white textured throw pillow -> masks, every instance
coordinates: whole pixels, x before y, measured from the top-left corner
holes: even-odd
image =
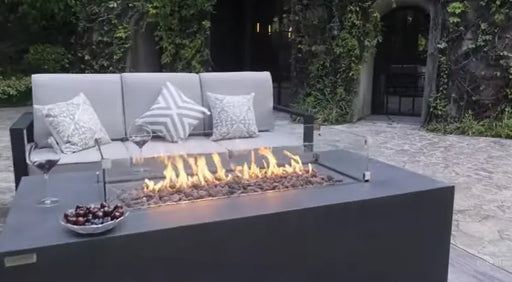
[[[212,136],[210,139],[214,141],[218,140],[238,138],[248,138],[258,136],[258,129],[256,124],[255,115],[253,107],[254,93],[247,95],[228,96],[210,93],[208,91],[207,96],[212,113],[213,123],[213,131]]]
[[[84,94],[80,93],[78,96],[68,101],[43,106],[39,105],[34,105],[35,112],[43,117],[61,151],[66,154],[74,153],[86,149],[96,146],[95,141],[97,138],[101,144],[106,144],[111,142],[110,138],[101,123],[94,109]]]
[[[203,119],[205,115],[211,114],[207,109],[199,105],[185,96],[177,87],[168,82],[163,86],[160,94],[151,108],[137,119],[137,121],[148,125],[154,133],[163,137],[170,142],[179,142],[186,139],[195,126]]]

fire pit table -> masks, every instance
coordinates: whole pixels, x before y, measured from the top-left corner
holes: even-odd
[[[321,152],[301,154],[303,164],[299,167],[287,153],[275,158],[289,157],[289,167],[280,164],[281,176],[259,169],[231,167],[231,172],[219,172],[213,159],[205,160],[215,168],[209,171],[217,180],[204,180],[205,185],[218,189],[220,194],[200,194],[201,175],[191,164],[188,168],[196,178],[189,176],[186,188],[160,184],[161,189],[199,190],[196,194],[171,194],[155,188],[171,174],[167,166],[163,166],[164,177],[131,174],[128,163],[124,169],[114,161],[104,161],[106,169],[100,172],[57,174],[50,177],[52,192],[61,199],[59,207],[39,208],[35,204],[42,194],[42,176],[23,177],[15,197],[0,239],[1,277],[5,281],[215,281],[447,281],[454,187],[427,177],[344,150],[330,150]],[[64,229],[58,221],[63,212],[79,203],[97,203],[106,199],[113,201],[133,201],[131,213],[124,222],[108,233],[94,236],[81,236]],[[293,178],[289,174],[303,177],[302,184],[289,183],[274,189],[267,189],[268,183],[263,180],[264,185],[252,184],[236,191],[230,183],[252,182],[261,180],[240,180],[258,174],[270,177]],[[273,166],[262,152],[251,157],[268,169]],[[179,178],[179,160],[165,158],[164,163],[171,161],[175,177]],[[317,183],[318,175],[330,175]],[[155,171],[151,163],[145,162],[150,171]],[[371,180],[366,182],[367,172],[371,171]],[[230,180],[220,181],[222,173]],[[196,159],[191,163],[197,165],[201,160]],[[362,164],[368,171],[361,171]],[[273,193],[265,191],[285,190]],[[311,167],[305,163],[311,161]]]

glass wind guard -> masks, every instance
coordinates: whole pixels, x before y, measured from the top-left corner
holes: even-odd
[[[329,168],[345,175],[359,181],[370,181],[369,160],[369,139],[365,136],[353,133],[344,129],[341,129],[335,126],[322,126],[319,130],[315,130],[313,151],[316,158],[317,162]]]
[[[365,137],[331,127],[323,127],[318,131],[314,131],[314,144],[304,144],[302,135],[286,132],[261,132],[257,138],[236,139],[214,142],[203,136],[194,136],[183,142],[198,142],[194,146],[182,143],[172,143],[156,139],[151,141],[143,149],[142,155],[138,150],[130,150],[131,142],[122,143],[131,154],[125,158],[111,159],[104,158],[102,162],[103,167],[100,173],[101,182],[105,189],[105,199],[110,202],[120,202],[130,208],[141,208],[213,198],[231,197],[246,194],[307,188],[319,188],[362,181],[368,176],[368,145]],[[204,151],[207,146],[214,149],[214,153]],[[275,146],[268,147],[269,142]],[[187,150],[187,154],[182,153]]]

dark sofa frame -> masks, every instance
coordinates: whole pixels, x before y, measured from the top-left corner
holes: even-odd
[[[14,173],[16,191],[23,176],[28,176],[28,166],[26,158],[26,144],[34,141],[33,116],[33,112],[25,112],[13,123],[9,129],[11,145],[13,167]],[[314,130],[314,116],[310,114],[302,113],[286,107],[276,105],[273,107],[275,111],[283,112],[302,119],[303,127],[303,142],[305,151],[309,152],[313,152]]]

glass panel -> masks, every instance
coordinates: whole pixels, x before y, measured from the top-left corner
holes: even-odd
[[[318,162],[349,177],[359,181],[368,181],[370,176],[368,164],[369,160],[369,146],[368,137],[353,133],[347,130],[334,126],[322,126],[319,130],[315,131],[314,150]]]
[[[364,181],[368,171],[368,146],[366,137],[332,127],[325,126],[314,132],[315,144],[304,144],[303,126],[298,124],[298,128],[294,127],[278,128],[271,132],[261,132],[258,137],[232,140],[214,143],[207,138],[199,139],[206,145],[219,146],[222,150],[217,153],[178,155],[177,148],[186,144],[153,140],[143,149],[144,154],[150,155],[157,145],[151,143],[160,141],[158,153],[155,157],[116,159],[104,159],[101,177],[105,190],[106,200],[110,202],[121,202],[129,208],[145,207],[212,198],[237,196],[243,194],[257,193],[315,187],[319,188],[331,185],[341,185],[358,181]],[[266,144],[275,144],[275,147],[261,147]],[[197,149],[188,146],[189,150]],[[139,153],[134,154],[139,157]]]

